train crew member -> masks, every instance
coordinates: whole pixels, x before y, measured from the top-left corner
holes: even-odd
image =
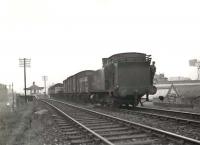
[[[156,69],[155,65],[155,61],[153,61],[151,66],[150,67],[150,71],[151,83],[153,86],[153,80],[155,75]]]
[[[150,67],[150,77],[151,85],[153,85],[153,82],[156,70],[155,61],[153,61],[151,66]],[[149,101],[149,93],[146,93],[146,101]]]

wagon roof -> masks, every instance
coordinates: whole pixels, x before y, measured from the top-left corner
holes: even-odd
[[[119,55],[136,55],[134,54],[139,55],[144,55],[142,56],[147,55],[145,53],[133,52],[127,52],[125,53],[118,53],[111,56],[109,58]]]
[[[170,89],[158,89],[156,94],[154,95],[159,96],[164,96],[164,98],[167,94],[169,90]]]
[[[83,70],[85,71],[81,71],[75,74],[76,75],[78,75],[83,73],[92,72],[96,72],[93,70]]]
[[[57,83],[52,85],[48,88],[58,87],[62,87],[64,85],[61,83]]]
[[[174,86],[176,87],[179,94],[179,95],[187,98],[191,97],[189,98],[195,98],[199,96],[200,96],[200,85],[176,85],[178,86]]]
[[[151,55],[147,55],[144,53],[130,52],[126,52],[128,53],[121,53],[115,54],[109,57],[110,58],[105,58],[101,59],[103,60],[103,66],[107,66],[105,65],[110,64],[114,62],[146,62],[150,63],[151,61]]]
[[[200,80],[178,80],[176,81],[163,81],[158,83],[157,85],[165,84],[163,85],[168,84],[173,84],[171,83],[176,84],[184,84],[182,85],[189,84],[199,84],[200,86]]]
[[[129,52],[125,53],[121,53],[115,54],[107,58],[110,59],[121,57],[141,57],[145,58],[147,55],[144,53],[132,52]],[[149,54],[148,56],[150,56]]]
[[[68,80],[68,79],[73,77],[82,73],[89,72],[95,72],[95,70],[83,70],[85,71],[81,71],[66,78],[64,81]]]

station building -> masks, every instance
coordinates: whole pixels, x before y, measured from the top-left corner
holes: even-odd
[[[40,87],[35,84],[35,82],[33,82],[33,84],[29,87],[25,89],[29,91],[30,91],[30,95],[37,95],[41,94],[41,90],[45,89],[43,88],[45,87]]]

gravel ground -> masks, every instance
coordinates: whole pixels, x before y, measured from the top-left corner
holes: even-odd
[[[27,145],[61,145],[68,144],[65,140],[64,142],[64,138],[57,125],[54,120],[52,116],[54,114],[51,108],[47,108],[47,106],[43,106],[45,105],[37,102],[35,102],[34,108],[34,112],[38,112],[42,110],[48,111],[44,113],[39,115],[35,113],[33,113],[32,121],[30,129],[26,131],[24,140],[24,144]]]
[[[62,134],[59,130],[57,125],[54,121],[52,117],[53,113],[49,108],[45,108],[45,106],[36,102],[30,102],[26,105],[22,106],[15,112],[4,112],[4,114],[0,113],[0,145],[66,145],[69,143],[65,141],[62,135]],[[46,113],[39,115],[34,113],[45,109],[46,109]]]

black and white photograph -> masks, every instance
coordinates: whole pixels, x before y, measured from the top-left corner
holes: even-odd
[[[200,0],[71,0],[0,0],[0,133],[0,145],[200,145]]]

